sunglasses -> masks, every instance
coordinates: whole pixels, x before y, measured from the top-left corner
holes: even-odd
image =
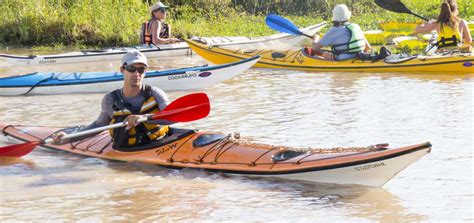
[[[160,8],[161,9],[157,9],[152,12],[158,12],[159,11],[163,13],[166,13],[168,11],[166,9]]]
[[[126,65],[128,66],[124,66],[124,69],[128,71],[128,72],[132,72],[133,73],[138,71],[139,74],[143,74],[145,71],[146,67],[137,67],[130,65]]]

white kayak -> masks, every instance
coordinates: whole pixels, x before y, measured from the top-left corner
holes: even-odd
[[[45,73],[38,72],[30,74],[3,78],[0,78],[0,95],[5,96],[27,95],[34,94],[54,94],[77,93],[98,93],[109,92],[115,89],[120,88],[123,84],[123,74],[119,72],[87,72],[57,73],[51,72]],[[215,66],[200,66],[167,70],[159,71],[150,71],[146,73],[144,83],[149,85],[158,87],[165,91],[181,91],[199,89],[205,88],[232,78],[242,73],[251,67],[261,58],[259,56],[232,63]]]
[[[50,55],[30,55],[26,56],[6,54],[0,54],[0,59],[12,66],[43,65],[75,63],[97,61],[101,61],[120,60],[127,51],[134,49],[141,51],[148,58],[154,58],[174,56],[182,56],[191,55],[192,51],[185,42],[180,42],[171,44],[164,44],[153,46],[148,46],[144,45],[133,47],[109,48],[100,50],[72,52]],[[250,37],[195,37],[191,39],[210,45],[229,48],[248,49],[257,49],[261,48],[279,50],[299,49],[308,38],[304,36],[279,33],[269,36],[252,38]],[[323,22],[318,24],[301,29],[301,31],[309,35],[313,35],[325,26],[327,22]]]

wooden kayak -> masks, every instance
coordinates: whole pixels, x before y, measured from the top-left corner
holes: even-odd
[[[184,168],[203,169],[208,171],[249,176],[272,177],[317,182],[361,185],[378,187],[383,185],[401,171],[420,158],[430,152],[431,146],[430,142],[398,148],[388,148],[388,144],[382,144],[364,147],[337,148],[327,149],[301,149],[248,142],[237,135],[184,129],[171,128],[170,135],[151,144],[125,150],[112,147],[112,141],[107,131],[87,139],[64,145],[45,144],[40,146],[49,149],[65,151],[86,156],[121,161],[137,161],[172,168]],[[34,142],[44,140],[62,128],[51,127],[25,126],[0,124],[1,139],[13,142]]]

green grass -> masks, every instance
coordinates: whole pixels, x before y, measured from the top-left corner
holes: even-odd
[[[37,0],[33,1],[15,0],[1,0],[0,9],[2,16],[0,23],[0,46],[25,46],[40,47],[47,46],[55,48],[69,47],[82,48],[113,46],[128,46],[138,44],[140,28],[142,23],[149,18],[149,14],[147,0]],[[205,36],[261,36],[277,33],[264,24],[265,15],[271,12],[276,12],[290,20],[298,26],[302,27],[318,23],[322,21],[330,21],[332,9],[336,3],[347,3],[353,12],[353,21],[361,25],[364,30],[380,29],[380,24],[393,21],[411,23],[423,22],[412,15],[388,12],[376,6],[372,0],[337,0],[333,1],[321,0],[293,0],[285,1],[263,0],[256,1],[234,0],[169,0],[164,3],[171,6],[167,22],[172,25],[174,35],[178,37]],[[439,10],[439,1],[410,0],[403,1],[412,11],[430,18],[435,18]],[[474,19],[474,0],[458,0],[461,16],[469,20]],[[393,33],[409,32],[406,30],[389,30]],[[383,42],[378,35],[375,42]]]

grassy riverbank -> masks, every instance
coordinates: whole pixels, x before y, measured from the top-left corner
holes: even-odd
[[[147,1],[139,0],[38,0],[34,1],[12,0],[3,0],[0,6],[0,10],[4,19],[0,20],[0,46],[47,46],[59,48],[72,46],[76,48],[137,45],[141,23],[148,19],[149,14]],[[415,16],[388,12],[376,6],[372,0],[350,1],[303,0],[278,2],[267,0],[263,0],[256,3],[251,1],[235,0],[225,0],[221,1],[205,0],[190,1],[182,0],[170,0],[165,3],[171,6],[167,22],[173,26],[173,34],[178,37],[203,36],[260,36],[276,33],[265,25],[264,20],[266,13],[275,12],[286,17],[301,27],[330,20],[332,7],[338,3],[347,3],[353,12],[353,21],[360,24],[365,30],[380,29],[380,23],[389,21],[420,22]],[[405,3],[411,10],[430,18],[434,18],[438,12],[438,2],[429,3],[421,0],[412,0]],[[458,0],[461,16],[468,19],[474,19],[474,0]]]

